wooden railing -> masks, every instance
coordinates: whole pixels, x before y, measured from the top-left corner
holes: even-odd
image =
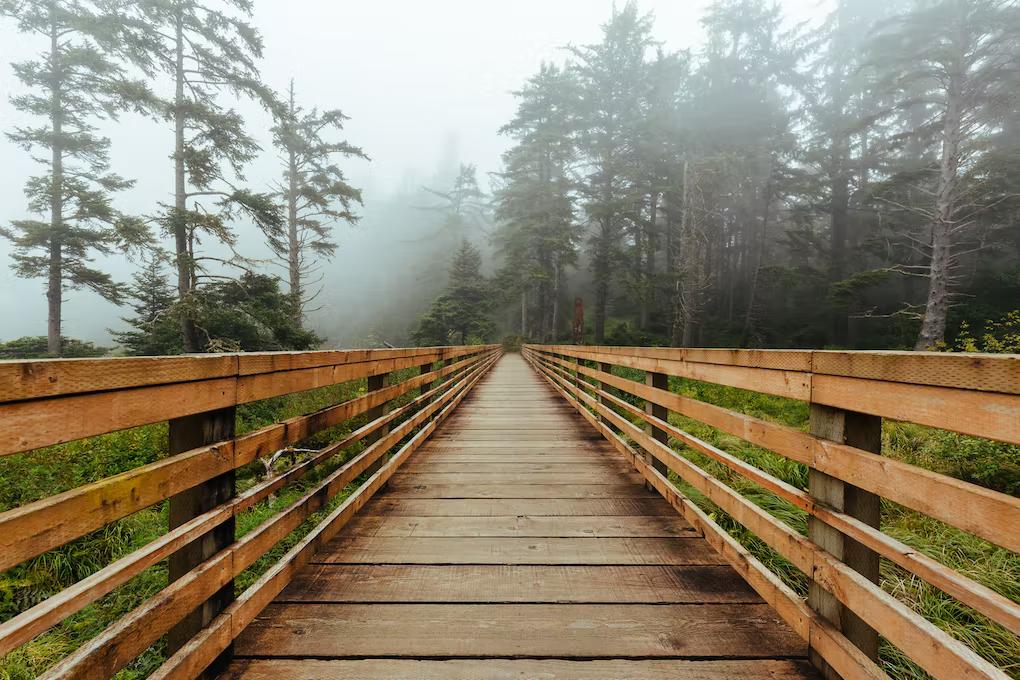
[[[0,572],[16,566],[150,506],[169,501],[169,528],[165,534],[0,625],[0,656],[17,648],[163,560],[169,560],[169,585],[48,670],[45,677],[96,678],[113,675],[166,634],[169,657],[153,677],[196,677],[209,668],[213,673],[229,653],[233,639],[289,581],[321,544],[332,537],[455,407],[501,353],[497,346],[243,354],[150,358],[0,362],[0,455],[8,455],[162,421],[169,421],[169,456],[149,464],[0,513]],[[369,387],[365,395],[235,437],[236,405],[366,378]],[[238,495],[235,486],[235,471],[366,413],[369,421],[341,439],[310,453],[282,472],[271,472]],[[360,442],[368,446],[313,485],[306,493],[237,540],[234,519]],[[234,579],[366,472],[371,476],[235,600]],[[387,375],[416,367],[418,375],[387,385]],[[420,395],[390,411],[390,402],[416,389]]]
[[[887,499],[1017,553],[1020,549],[1020,499],[882,456],[882,418],[905,421],[1014,444],[1020,443],[1020,356],[879,352],[761,351],[526,345],[523,354],[567,400],[631,461],[647,480],[687,518],[808,643],[812,660],[828,677],[861,678],[888,677],[875,662],[880,635],[935,678],[1007,678],[1005,673],[878,586],[880,558],[885,558],[1006,628],[1020,635],[1020,605],[888,535],[880,529],[880,499]],[[805,401],[811,405],[809,433],[677,394],[669,390],[669,375]],[[809,487],[802,490],[669,423],[669,412],[680,414],[808,467]],[[671,471],[808,576],[810,587],[806,602],[668,480]],[[702,454],[808,514],[808,536],[803,535],[669,447],[670,440]],[[645,371],[644,384],[612,373],[613,366]]]

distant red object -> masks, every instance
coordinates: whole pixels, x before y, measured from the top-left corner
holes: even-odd
[[[573,341],[575,345],[579,345],[583,344],[584,325],[584,310],[583,299],[576,296],[574,305],[573,332]]]

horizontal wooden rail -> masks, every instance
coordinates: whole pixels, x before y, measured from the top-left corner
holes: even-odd
[[[888,377],[897,379],[858,377],[852,366],[861,363],[852,352],[822,353],[826,358],[816,360],[814,352],[782,352],[775,361],[765,361],[769,351],[761,350],[748,355],[760,357],[757,361],[745,360],[749,365],[707,362],[702,359],[713,350],[700,350],[686,358],[693,350],[658,349],[652,354],[639,347],[629,354],[622,348],[559,346],[529,346],[532,351],[551,352],[567,357],[606,363],[832,406],[1011,443],[1020,443],[1020,382],[1009,382],[1020,375],[1020,357],[1013,355],[981,355],[980,361],[972,355],[963,355],[955,362],[942,359],[940,354],[891,353],[874,357],[876,366],[884,366]],[[937,369],[917,370],[922,379],[917,382],[905,381],[910,371],[897,364],[916,365],[920,357],[931,357],[934,363],[955,369],[937,383]],[[996,390],[972,388],[985,375]],[[841,357],[845,369],[841,374],[836,371]],[[815,362],[829,373],[815,371]],[[967,360],[974,367],[966,371]],[[806,356],[793,362],[793,356]],[[879,373],[877,368],[868,373]]]
[[[890,383],[857,376],[856,372],[894,377],[898,390],[943,390],[966,396],[963,409],[992,400],[994,404],[1012,404],[1015,395],[973,387],[976,374],[997,377],[1015,370],[1017,357],[942,358],[946,355],[875,354],[525,346],[525,356],[545,378],[621,451],[629,452],[635,467],[708,537],[748,580],[799,631],[829,667],[844,677],[875,677],[876,669],[826,617],[812,611],[758,562],[734,548],[732,537],[697,510],[656,469],[630,448],[622,435],[670,469],[797,567],[936,678],[982,677],[1005,678],[1005,674],[828,552],[749,501],[634,423],[637,420],[728,468],[800,509],[861,546],[891,561],[1020,635],[1020,605],[938,562],[919,553],[856,517],[820,502],[811,493],[798,489],[669,423],[667,420],[610,392],[609,387],[678,412],[1016,551],[1019,545],[1020,500],[839,443],[684,397],[661,388],[611,374],[612,364],[808,400],[815,396],[814,386],[831,378]],[[894,415],[879,402],[868,408],[858,403],[841,405],[858,411],[924,423],[936,409],[949,408],[940,402],[919,419],[902,418],[902,407]],[[811,369],[841,370],[848,375],[816,375]],[[997,435],[1008,433],[1010,424],[994,420]],[[957,373],[942,377],[926,360]],[[911,371],[917,371],[926,384],[909,383]],[[831,392],[820,391],[824,404],[832,406]],[[867,402],[876,391],[868,391],[856,399]],[[805,624],[805,609],[815,622]]]
[[[0,625],[0,655],[6,654],[161,561],[173,555],[257,505],[357,443],[370,443],[362,452],[333,471],[292,504],[199,564],[48,671],[47,677],[105,677],[114,674],[220,590],[358,478],[382,462],[393,447],[410,436],[399,455],[381,468],[391,472],[427,436],[496,360],[500,352],[497,346],[456,347],[82,361],[0,362],[0,440],[7,443],[6,454],[30,441],[47,445],[229,405],[417,367],[417,374],[350,400],[237,437],[209,444],[0,514],[0,569],[7,569],[122,518],[292,446],[312,435],[367,413],[371,420],[340,439],[263,478],[240,494],[180,524],[148,544]],[[67,433],[9,434],[33,425],[36,413],[57,414],[86,404],[112,407],[102,425],[78,426],[84,420],[75,418]],[[155,402],[142,408],[138,399],[158,399],[168,388],[190,396],[175,406]],[[205,396],[203,391],[224,380],[232,382],[231,402]],[[374,417],[370,413],[415,389],[421,393],[403,405]],[[116,411],[125,392],[131,392],[132,410]],[[363,486],[352,498],[365,497],[375,491]],[[100,370],[90,385],[88,374]],[[11,420],[30,413],[27,421]]]
[[[299,352],[276,355],[227,355],[224,359],[208,360],[204,357],[83,360],[44,360],[36,362],[0,362],[5,397],[0,401],[0,455],[7,455],[133,427],[321,387],[473,354],[474,347],[446,347],[399,350],[378,350],[379,355],[357,352],[316,352],[304,359]],[[111,373],[115,377],[97,380],[103,388],[87,391],[83,376],[89,370]],[[39,383],[47,378],[64,387],[45,389]],[[181,362],[191,359],[197,365],[189,370],[182,368]],[[118,360],[130,363],[127,369],[116,369]],[[175,368],[163,370],[160,366],[165,361]]]

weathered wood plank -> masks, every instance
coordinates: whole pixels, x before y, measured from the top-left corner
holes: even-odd
[[[411,486],[405,485],[396,477],[385,495],[406,498],[434,498],[447,499],[470,498],[635,498],[652,494],[628,483],[606,484],[576,484],[572,485],[556,484],[487,484],[483,483],[446,485],[442,484],[422,484]]]
[[[223,676],[222,680],[330,680],[337,678],[364,680],[476,680],[483,677],[489,680],[687,680],[800,680],[816,677],[806,662],[790,660],[713,661],[661,660],[595,660],[573,661],[553,659],[533,660],[522,659],[442,660],[375,659],[350,660],[280,659],[245,659],[236,661]]]
[[[578,516],[599,515],[622,516],[636,515],[651,516],[669,516],[677,513],[658,496],[650,495],[638,498],[534,499],[454,499],[404,498],[382,495],[365,509],[366,514],[390,514],[400,516],[461,516],[466,517],[515,515],[540,516]]]
[[[365,515],[349,526],[347,532],[350,536],[408,537],[569,537],[582,538],[691,536],[694,532],[685,521],[678,517],[646,516],[577,516],[573,517],[553,516],[435,517],[404,517],[393,515]]]
[[[300,573],[279,597],[277,602],[362,603],[378,602],[387,603],[636,603],[655,604],[678,603],[761,603],[760,599],[732,568],[719,566],[555,566],[496,565],[435,566],[425,565],[316,565]]]
[[[765,605],[620,605],[609,607],[594,605],[385,605],[275,604],[268,607],[237,640],[236,653],[240,656],[262,656],[270,649],[274,655],[314,658],[365,656],[440,657],[474,656],[531,657],[636,657],[640,658],[799,657],[805,653],[804,643]]]
[[[723,559],[700,538],[677,537],[663,538],[525,538],[505,537],[499,538],[445,537],[423,538],[397,538],[362,536],[343,536],[326,546],[312,561],[316,563],[346,564],[513,564],[652,565],[704,565],[723,564]]]
[[[466,468],[463,472],[426,472],[410,471],[401,475],[393,486],[394,489],[425,484],[432,485],[468,485],[481,483],[492,484],[566,485],[571,486],[579,484],[617,484],[623,482],[640,482],[639,475],[612,470],[582,469],[572,473],[565,471],[533,472],[493,471],[484,471],[476,472]]]

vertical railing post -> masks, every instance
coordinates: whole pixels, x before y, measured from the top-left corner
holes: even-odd
[[[810,405],[810,431],[815,436],[874,453],[881,453],[882,421],[880,417],[814,404]],[[813,498],[836,510],[841,511],[875,528],[880,528],[880,497],[813,468],[809,468],[809,492]],[[878,636],[875,630],[812,580],[809,589],[808,604],[841,631],[856,646],[872,659],[878,659]],[[878,584],[880,561],[878,555],[816,518],[808,517],[808,535],[810,540],[873,582]],[[827,679],[839,678],[814,648],[809,648],[810,659]]]
[[[367,378],[367,392],[371,393],[386,387],[390,373],[383,373],[376,375],[372,375]],[[390,400],[365,411],[369,423],[387,414],[390,409]],[[366,447],[371,445],[387,435],[390,429],[388,425],[377,429],[365,438]],[[374,474],[385,462],[384,456],[380,456],[367,470],[368,475]]]
[[[169,420],[169,445],[168,454],[172,455],[210,444],[233,439],[235,432],[235,406],[187,416]],[[235,470],[231,470],[171,497],[169,501],[169,528],[173,529],[210,510],[227,502],[235,496]],[[177,581],[200,564],[226,548],[235,541],[235,520],[231,518],[177,551],[168,558],[169,581]],[[234,600],[234,583],[232,580],[186,616],[169,631],[167,641],[169,654],[173,653],[182,647]],[[232,657],[234,647],[230,646],[209,666],[205,676],[214,677],[219,674]],[[232,457],[230,449],[225,449],[221,455]]]
[[[611,373],[612,369],[612,364],[605,362],[598,362],[599,371],[606,373]],[[602,423],[614,431],[616,431],[612,423],[608,422],[600,412],[596,414],[598,422]],[[603,381],[598,381],[598,389],[604,391],[608,391],[608,387]],[[605,398],[600,394],[596,395],[597,402],[601,405],[605,406]]]
[[[431,372],[436,364],[433,361],[428,363],[422,364],[418,367],[419,375],[424,375]],[[419,389],[419,393],[423,394],[429,391],[431,387],[431,383],[424,383]],[[427,399],[422,402],[420,409],[423,409],[431,403],[431,399]],[[437,366],[441,367],[446,363],[440,359]]]
[[[646,385],[659,389],[668,390],[668,375],[662,373],[646,372]],[[668,410],[664,407],[647,400],[645,404],[645,412],[650,415],[663,421],[668,421]],[[652,424],[646,424],[645,431],[658,441],[668,445],[668,433]],[[647,463],[664,476],[668,476],[668,468],[664,462],[660,461],[650,453],[645,452],[645,458]],[[651,487],[650,482],[646,481],[646,486]]]

